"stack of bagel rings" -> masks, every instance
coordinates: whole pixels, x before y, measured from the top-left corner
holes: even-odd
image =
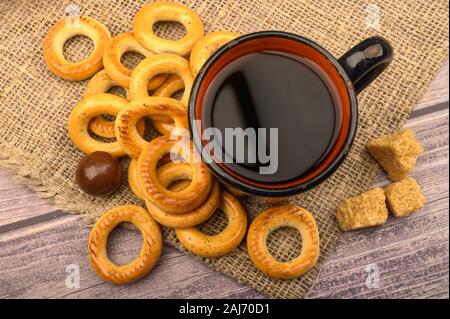
[[[50,71],[60,78],[71,81],[89,80],[82,99],[73,108],[68,118],[68,135],[75,146],[86,155],[102,150],[119,159],[129,157],[128,182],[131,190],[146,206],[124,205],[111,209],[99,218],[93,227],[89,237],[88,254],[93,269],[100,278],[114,284],[126,284],[137,280],[149,272],[157,262],[161,253],[163,240],[160,225],[174,229],[177,237],[186,250],[203,257],[219,257],[230,253],[241,244],[247,232],[247,213],[238,198],[247,194],[226,184],[222,187],[193,147],[188,129],[187,105],[194,78],[208,58],[223,45],[237,37],[236,33],[224,31],[205,34],[203,24],[198,15],[188,7],[174,2],[157,2],[144,5],[135,16],[132,31],[112,36],[105,25],[91,17],[82,16],[74,24],[63,18],[50,29],[43,42],[43,57]],[[275,278],[295,278],[312,268],[320,255],[317,227],[311,214],[304,209],[294,206],[282,206],[264,212],[256,218],[248,230],[247,247],[251,259],[256,267],[264,273]],[[113,229],[123,222],[133,223],[142,233],[143,243],[140,253],[131,263],[118,266],[109,259],[106,248],[108,236]],[[289,226],[297,228],[302,235],[303,245],[301,255],[290,263],[280,263],[271,256],[266,247],[267,234],[278,227]],[[63,49],[65,41],[77,35],[87,36],[94,42],[94,48],[88,57],[79,62],[70,62],[64,57]],[[185,36],[178,40],[163,39],[154,33],[152,26],[161,20],[182,23],[186,30]],[[197,227],[219,212],[223,212],[229,222],[218,234],[211,235],[204,233]],[[120,62],[124,54],[131,51],[141,55],[145,58],[131,70]],[[148,139],[147,128],[150,124],[160,136]],[[122,87],[125,98],[109,92],[114,87]]]

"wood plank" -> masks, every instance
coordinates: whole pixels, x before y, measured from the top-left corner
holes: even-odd
[[[449,254],[448,229],[417,237],[407,244],[400,243],[386,248],[353,258],[328,266],[334,268],[333,273],[326,276],[321,275],[308,295],[308,298],[373,298],[378,297],[389,298],[422,297],[431,289],[436,293],[448,293],[448,284],[445,284],[445,280],[448,276],[448,262]],[[368,288],[365,283],[368,276],[366,266],[376,263],[379,268],[380,288]]]
[[[29,298],[38,297],[53,298],[57,297],[76,298],[131,298],[135,297],[168,298],[204,298],[211,297],[211,292],[222,292],[221,297],[238,297],[245,296],[255,298],[263,296],[245,287],[223,274],[215,272],[211,268],[192,257],[168,247],[164,247],[164,253],[152,273],[136,283],[128,286],[114,286],[101,281],[92,271],[88,263],[86,245],[89,231],[78,216],[69,216],[47,223],[26,228],[18,232],[3,233],[0,237],[0,262],[2,266],[0,272],[0,298],[11,297]],[[114,261],[119,262],[130,261],[140,248],[137,239],[137,233],[124,229],[119,229],[113,234],[110,244],[111,248],[110,253]],[[78,264],[80,269],[80,289],[70,289],[65,286],[66,272],[66,266],[72,264]]]
[[[429,203],[427,209],[417,212],[407,218],[400,219],[390,216],[386,224],[382,227],[358,231],[344,234],[332,254],[329,258],[329,262],[324,266],[321,272],[328,273],[327,265],[339,262],[343,260],[355,258],[360,254],[374,252],[397,243],[406,243],[410,240],[422,235],[439,230],[445,230],[448,226],[449,221],[448,216],[448,196],[440,200]]]
[[[444,173],[448,175],[448,159],[449,155],[448,136],[448,118],[449,110],[445,109],[433,113],[411,119],[406,122],[404,127],[412,129],[415,133],[417,137],[423,144],[425,149],[424,154],[419,157],[413,176],[418,172],[429,171],[429,174],[435,174],[439,177],[440,173],[439,172],[440,168],[436,167],[437,171],[429,170],[431,165],[435,166],[439,162],[443,168],[444,166]],[[380,169],[372,185],[382,187],[390,183],[384,171]],[[441,189],[435,189],[429,192],[432,196],[437,195],[442,192],[448,192],[448,184],[442,184]],[[438,186],[431,183],[428,187]],[[448,100],[446,104],[448,105]]]
[[[408,127],[412,128],[425,147],[425,153],[419,159],[413,175],[418,181],[428,201],[427,205],[419,211],[406,218],[395,218],[391,216],[386,224],[382,227],[344,233],[334,251],[322,268],[318,279],[307,298],[330,297],[340,298],[373,297],[393,298],[410,297],[425,297],[435,294],[448,297],[448,284],[449,194],[449,184],[448,113],[448,109],[422,117],[415,118],[408,122]],[[372,263],[377,263],[382,270],[380,275],[384,280],[384,286],[377,289],[370,289],[365,286],[366,275],[365,268]],[[383,172],[376,177],[375,186],[386,186],[389,182]]]
[[[5,170],[0,169],[0,226],[12,223],[39,215],[51,212],[56,210],[56,207],[48,200],[38,198],[35,193],[24,185],[17,184],[12,174]]]
[[[449,116],[447,110],[433,116],[422,119],[415,119],[410,126],[424,145],[425,153],[418,159],[417,166],[412,175],[418,181],[428,201],[426,207],[405,219],[401,219],[390,217],[385,227],[364,230],[357,232],[348,232],[343,234],[334,252],[329,259],[334,261],[352,256],[357,252],[380,249],[384,245],[392,244],[392,241],[401,242],[413,237],[428,229],[434,229],[440,225],[443,227],[448,226],[449,169],[448,164],[449,151],[448,146],[448,132]],[[384,186],[391,182],[385,178],[385,173],[380,173],[374,186]],[[427,129],[432,126],[433,130]]]
[[[424,298],[431,299],[449,299],[449,295],[448,291],[446,292],[432,292],[426,295],[424,295]],[[448,277],[445,279],[444,279],[448,286],[449,282]]]

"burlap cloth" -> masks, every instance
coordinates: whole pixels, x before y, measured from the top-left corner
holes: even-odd
[[[290,31],[314,40],[338,57],[360,41],[372,35],[381,35],[391,41],[396,55],[393,63],[376,81],[359,96],[359,129],[351,154],[337,172],[327,182],[291,201],[309,209],[317,219],[321,241],[321,257],[316,267],[299,279],[284,281],[271,279],[255,269],[248,257],[244,244],[226,257],[202,260],[216,269],[273,297],[303,297],[313,283],[324,260],[329,254],[340,236],[335,220],[335,209],[342,200],[367,189],[376,173],[377,166],[367,153],[364,146],[369,139],[399,129],[437,70],[448,54],[448,2],[444,0],[435,1],[375,0],[304,1],[300,0],[272,1],[264,0],[184,1],[201,16],[207,31],[228,30],[243,33],[270,29]],[[93,198],[82,193],[74,183],[74,170],[82,154],[72,145],[67,135],[67,118],[73,106],[82,96],[86,82],[67,82],[58,78],[48,71],[42,57],[42,40],[50,27],[68,11],[72,13],[77,4],[83,13],[104,22],[113,35],[130,30],[133,16],[145,1],[112,0],[104,1],[24,1],[0,1],[0,153],[0,165],[12,170],[20,181],[30,186],[41,197],[52,198],[58,207],[66,211],[84,214],[90,222],[112,207],[126,203],[143,204],[136,200],[125,182],[117,193],[107,198]],[[298,253],[298,233],[283,228],[269,238],[270,251],[279,259],[286,260]],[[66,53],[75,57],[87,53],[89,41],[73,40]],[[268,206],[256,199],[243,200],[250,218]],[[202,227],[204,231],[212,232],[223,223],[223,216],[219,215]],[[166,243],[180,248],[172,231],[165,229]],[[162,26],[159,31],[173,37],[180,30]]]

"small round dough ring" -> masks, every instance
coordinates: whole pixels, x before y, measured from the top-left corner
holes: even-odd
[[[100,278],[114,284],[127,284],[136,281],[145,275],[154,267],[160,256],[162,248],[162,235],[158,225],[144,208],[133,205],[123,205],[115,208],[109,211],[99,218],[92,229],[89,237],[88,246],[88,253],[90,262],[93,269]],[[119,266],[113,263],[109,258],[107,254],[107,242],[110,232],[122,222],[129,222],[135,225],[141,231],[143,239],[142,247],[138,257],[128,264]]]
[[[110,76],[113,79],[122,86],[128,88],[129,86],[132,71],[121,63],[121,57],[127,52],[135,52],[147,57],[154,55],[154,54],[140,45],[131,32],[120,34],[110,39],[104,51],[103,60],[104,68]],[[167,76],[166,74],[161,74],[151,79],[148,84],[148,90],[153,90],[157,88],[166,80]]]
[[[255,218],[249,228],[247,239],[247,246],[249,255],[256,268],[271,277],[279,279],[292,279],[298,277],[311,269],[317,261],[320,254],[318,229],[314,218],[310,212],[303,208],[292,205],[288,205],[271,208],[263,212]],[[302,247],[300,255],[291,261],[283,263],[276,260],[270,253],[267,247],[266,241],[269,233],[281,227],[287,227],[294,227],[300,232],[302,239]]]
[[[183,80],[185,89],[181,101],[185,106],[186,110],[193,81],[188,60],[173,54],[159,54],[143,60],[136,66],[132,74],[130,82],[130,95],[132,100],[133,100],[149,96],[147,88],[148,82],[154,77],[159,74],[176,74]]]
[[[108,143],[97,140],[90,136],[88,129],[89,122],[94,118],[103,114],[107,114],[117,116],[121,110],[127,106],[128,101],[118,96],[107,93],[102,93],[85,98],[74,107],[68,119],[68,133],[71,140],[83,153],[88,154],[97,151],[102,151],[107,152],[116,157],[120,157],[125,156],[125,152],[122,149],[118,141]]]
[[[113,87],[122,87],[125,91],[128,100],[128,89],[121,86],[115,81],[109,77],[105,70],[101,70],[90,79],[87,85],[85,90],[84,97],[87,97],[101,93],[106,93]],[[89,128],[92,132],[101,137],[108,138],[114,138],[115,136],[114,121],[109,121],[102,117],[103,116],[99,116],[92,119],[89,123]],[[140,124],[139,131],[143,133],[145,129],[145,122]]]
[[[133,31],[138,41],[146,48],[156,53],[173,53],[182,56],[187,56],[196,42],[203,36],[204,32],[203,23],[197,14],[192,10],[186,6],[178,3],[168,2],[155,2],[143,6],[136,15],[133,22]],[[186,33],[184,37],[175,41],[159,37],[153,31],[153,24],[162,21],[171,21],[180,23],[185,27]]]
[[[211,55],[213,54],[221,47],[225,44],[238,37],[240,35],[234,32],[222,31],[208,33],[208,34],[203,37],[196,43],[192,49],[190,57],[190,65],[192,76],[195,78],[201,68]]]
[[[115,138],[115,121],[111,120],[111,121],[106,119],[101,116],[97,116],[90,121],[88,128],[95,134],[101,137],[106,138],[111,138],[109,139]],[[140,135],[144,137],[145,131],[145,120],[142,120],[137,123],[137,130]]]
[[[176,93],[179,91],[184,89],[184,82],[179,76],[172,74],[167,79],[163,84],[154,91],[152,95],[154,96],[161,97],[171,97]]]
[[[175,229],[177,237],[182,245],[188,250],[200,256],[207,257],[216,257],[226,255],[236,248],[241,242],[245,235],[247,228],[247,216],[245,210],[237,198],[227,191],[222,191],[221,201],[219,209],[224,212],[228,219],[228,224],[224,230],[217,234],[211,236],[203,233],[195,227],[180,229]]]
[[[130,187],[132,191],[138,199],[145,200],[144,196],[138,183],[137,172],[137,159],[132,158],[129,164],[128,169],[128,182]]]
[[[44,40],[43,47],[43,51],[44,59],[51,72],[66,80],[73,81],[83,80],[89,78],[102,69],[103,65],[103,53],[107,42],[110,38],[110,34],[107,28],[100,22],[88,16],[83,16],[73,21],[66,18],[62,19],[51,28]],[[94,48],[90,55],[85,59],[79,62],[75,63],[69,61],[64,57],[63,48],[66,41],[71,38],[78,35],[88,36],[94,42]]]
[[[117,82],[112,79],[104,69],[94,75],[89,81],[87,85],[84,93],[84,97],[87,97],[101,93],[108,93],[109,90],[114,87],[121,87],[125,90],[126,99],[129,100],[129,92],[127,88],[122,86]]]
[[[162,97],[172,97],[176,93],[184,89],[184,84],[183,80],[179,77],[173,74],[171,74],[167,79],[158,89],[153,92],[153,96]],[[154,127],[160,134],[165,135],[169,135],[173,128],[173,124],[169,118],[164,118],[156,120],[152,119],[151,122]]]
[[[201,161],[200,157],[195,151],[191,142],[186,146],[181,137],[172,138],[169,136],[162,136],[153,140],[145,146],[140,155],[138,161],[138,177],[139,183],[146,200],[151,202],[166,213],[181,214],[192,211],[201,205],[205,201],[209,194],[212,186],[213,177],[206,165]],[[185,162],[188,162],[191,168],[191,183],[187,188],[177,192],[171,191],[164,187],[158,179],[156,171],[158,163],[162,156],[168,153],[173,153],[183,158]]]
[[[147,208],[153,218],[159,223],[167,227],[176,228],[185,228],[195,226],[207,220],[216,210],[219,206],[220,202],[220,186],[216,179],[214,179],[212,189],[208,197],[202,205],[190,212],[182,214],[169,214],[163,211],[149,201],[146,201]],[[169,163],[157,168],[157,174],[158,178],[162,185],[172,191],[180,191],[188,187],[190,183],[191,169],[189,164],[185,163]],[[177,181],[181,181],[170,187],[169,186]],[[186,178],[188,175],[189,179]]]
[[[223,183],[223,186],[231,193],[235,196],[238,197],[243,197],[248,195],[249,194],[236,188],[235,187],[225,183]]]
[[[169,98],[150,97],[134,100],[131,102],[117,115],[115,123],[115,130],[117,139],[122,148],[125,153],[134,158],[138,157],[145,145],[149,143],[140,135],[136,127],[139,120],[152,115],[161,115],[168,116],[173,119],[176,128],[188,130],[187,115],[183,105],[177,100]]]

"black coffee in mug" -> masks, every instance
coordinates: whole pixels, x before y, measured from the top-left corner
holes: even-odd
[[[340,101],[330,78],[318,65],[306,58],[276,51],[262,51],[248,54],[238,58],[227,65],[214,77],[205,94],[202,118],[204,128],[213,127],[220,130],[222,137],[226,137],[225,128],[255,129],[257,139],[244,138],[244,163],[237,163],[238,149],[229,150],[224,147],[223,151],[233,158],[233,162],[224,164],[240,175],[255,181],[267,183],[285,182],[309,173],[323,160],[335,143],[342,121]],[[258,154],[258,132],[258,128],[266,129],[266,152],[277,152],[278,164],[276,171],[272,174],[260,174],[260,167],[268,164],[258,162],[258,155],[255,163],[247,154]],[[278,128],[277,148],[269,145],[270,137],[269,128]]]

